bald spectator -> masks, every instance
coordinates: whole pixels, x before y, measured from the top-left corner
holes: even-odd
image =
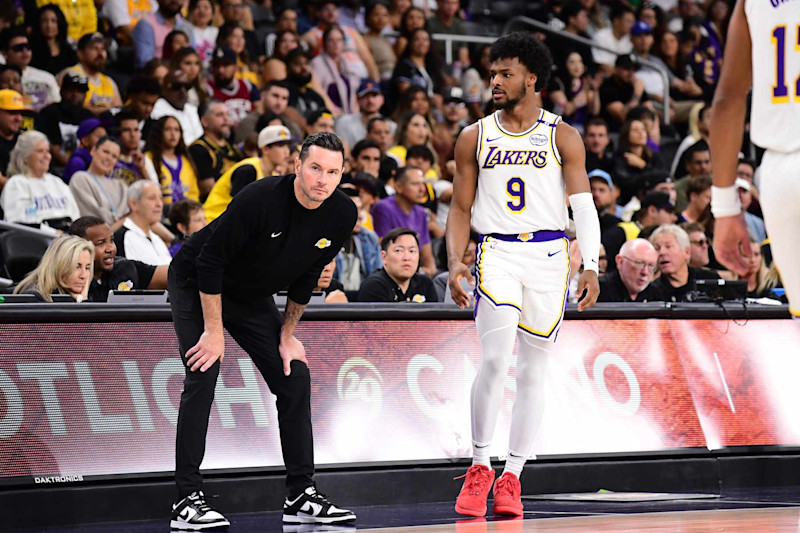
[[[689,295],[696,290],[696,279],[719,279],[719,275],[715,271],[690,267],[689,263],[691,252],[689,236],[684,230],[673,224],[668,224],[660,227],[654,231],[650,237],[650,241],[658,254],[658,266],[661,272],[661,276],[656,283],[663,293],[665,301],[678,302],[689,301]]]
[[[663,299],[660,290],[652,284],[653,278],[658,266],[658,255],[651,243],[644,239],[638,238],[625,242],[615,259],[617,270],[601,278],[599,302],[638,302],[659,301]]]
[[[698,222],[711,202],[711,192],[712,180],[710,176],[706,175],[700,175],[698,176],[692,176],[687,183],[686,192],[688,199],[688,205],[680,214],[678,222]]]
[[[186,73],[181,70],[174,70],[167,74],[162,85],[162,97],[157,100],[149,118],[156,120],[165,116],[174,116],[180,124],[183,132],[184,143],[189,146],[203,135],[203,127],[199,117],[198,108],[188,101],[188,92],[192,86]]]

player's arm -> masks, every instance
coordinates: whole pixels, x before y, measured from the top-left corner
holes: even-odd
[[[751,87],[752,72],[751,41],[749,29],[744,10],[744,0],[738,0],[731,18],[725,52],[725,57],[717,90],[714,97],[710,136],[710,146],[713,180],[711,208],[715,218],[714,253],[722,265],[745,277],[749,270],[749,259],[751,252],[749,238],[735,182],[735,174],[745,121],[747,95]]]
[[[579,277],[577,293],[579,297],[578,310],[583,311],[593,306],[599,296],[598,263],[601,240],[599,222],[585,167],[585,147],[579,133],[572,127],[562,122],[556,126],[556,144],[562,160],[562,169],[568,195],[576,227],[577,238],[584,261],[584,271]]]
[[[475,283],[468,267],[461,261],[468,246],[471,222],[471,209],[476,195],[478,172],[478,164],[476,156],[478,141],[478,124],[473,124],[462,131],[457,140],[455,150],[456,169],[453,182],[453,193],[445,233],[448,256],[449,281],[452,297],[456,304],[463,308],[469,304],[469,296],[460,285],[460,279],[466,277],[471,284]]]

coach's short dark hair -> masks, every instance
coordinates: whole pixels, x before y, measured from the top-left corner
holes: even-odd
[[[393,229],[383,236],[381,240],[381,248],[383,251],[387,251],[390,245],[394,243],[398,238],[404,235],[409,235],[413,236],[418,246],[419,246],[419,236],[415,230],[405,227],[401,227]]]
[[[550,50],[532,34],[525,32],[515,32],[497,39],[490,48],[490,62],[505,59],[517,58],[530,72],[536,74],[537,78],[535,90],[539,91],[546,86],[551,74],[553,62]]]
[[[89,228],[100,225],[107,224],[104,220],[96,216],[83,216],[72,222],[68,230],[68,234],[84,238],[86,238],[86,233]]]
[[[321,132],[308,136],[303,142],[299,156],[299,159],[303,162],[307,159],[309,151],[312,146],[316,146],[331,151],[339,152],[342,156],[343,165],[344,163],[345,152],[341,141],[336,135],[328,132]]]

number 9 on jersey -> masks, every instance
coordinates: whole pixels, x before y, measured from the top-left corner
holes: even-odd
[[[525,182],[519,177],[511,177],[507,183],[507,194],[511,199],[506,204],[509,210],[515,213],[521,213],[526,208],[525,199]]]

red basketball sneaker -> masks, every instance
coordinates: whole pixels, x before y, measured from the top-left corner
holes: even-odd
[[[455,479],[466,478],[457,499],[455,507],[456,512],[466,515],[478,517],[482,517],[486,515],[488,494],[494,480],[495,474],[494,470],[484,465],[472,465],[467,471],[465,475]]]
[[[523,505],[521,501],[521,486],[517,477],[509,472],[505,472],[497,481],[494,486],[494,496],[493,513],[497,514],[519,516],[523,516]]]

